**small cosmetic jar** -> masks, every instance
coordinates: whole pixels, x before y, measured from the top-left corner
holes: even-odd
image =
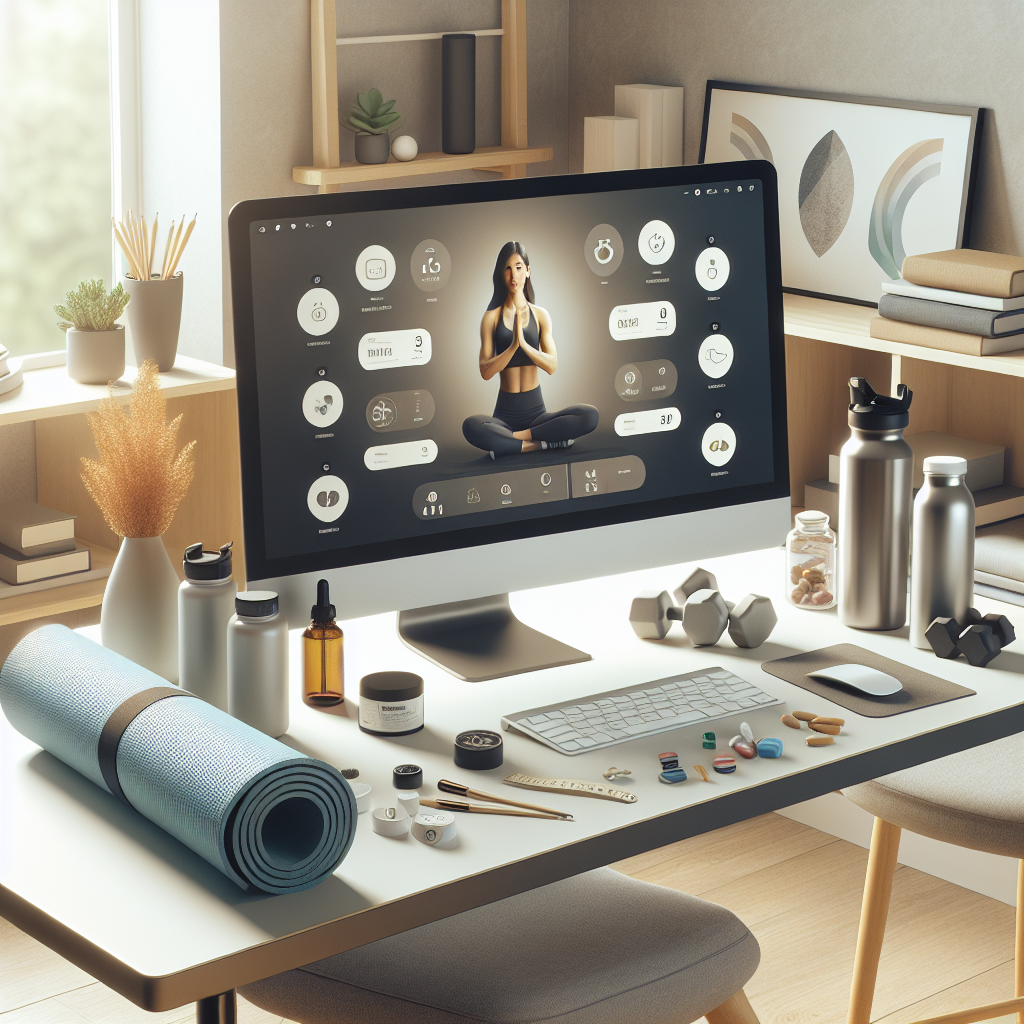
[[[424,683],[423,678],[413,673],[397,671],[385,671],[365,675],[360,681],[359,712],[359,726],[362,731],[378,736],[397,736],[410,734],[421,730],[424,725],[423,701]]]

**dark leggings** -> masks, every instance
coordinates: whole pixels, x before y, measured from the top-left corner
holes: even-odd
[[[463,424],[463,433],[469,443],[497,457],[521,453],[523,441],[512,436],[514,431],[530,430],[533,440],[549,442],[568,441],[592,432],[598,424],[599,411],[591,405],[575,404],[553,413],[546,412],[539,386],[531,391],[516,393],[500,391],[492,416],[476,415],[467,418]]]

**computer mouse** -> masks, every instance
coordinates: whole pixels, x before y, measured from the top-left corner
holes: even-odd
[[[827,683],[837,683],[845,685],[871,696],[889,695],[900,691],[903,687],[899,680],[888,674],[860,664],[842,664],[808,673],[811,677]]]

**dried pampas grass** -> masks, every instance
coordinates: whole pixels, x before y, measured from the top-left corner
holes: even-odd
[[[166,423],[166,400],[160,385],[157,363],[147,359],[139,369],[127,411],[113,400],[113,391],[88,418],[100,460],[82,458],[82,478],[87,490],[100,509],[109,527],[121,537],[142,538],[161,536],[168,528],[193,479],[194,467],[192,456],[195,440],[176,453],[177,436],[182,416]]]

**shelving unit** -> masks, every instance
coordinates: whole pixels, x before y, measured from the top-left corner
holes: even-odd
[[[525,177],[528,164],[553,160],[553,148],[527,146],[526,0],[502,0],[502,27],[500,31],[490,30],[476,34],[501,35],[501,146],[477,149],[473,154],[424,153],[405,163],[390,159],[386,164],[364,164],[340,161],[337,80],[337,46],[440,38],[436,33],[401,36],[382,36],[347,39],[337,38],[335,0],[311,0],[312,111],[313,129],[313,166],[293,167],[293,181],[317,187],[319,193],[338,192],[343,184],[470,169],[500,171],[505,178]]]
[[[161,376],[170,418],[183,414],[179,444],[195,439],[195,480],[164,539],[172,564],[179,568],[185,546],[200,540],[209,545],[235,540],[235,579],[245,581],[245,570],[242,537],[238,438],[234,370],[179,355],[174,368]],[[38,502],[76,515],[76,537],[92,549],[94,565],[112,565],[119,543],[80,481],[80,458],[96,454],[86,417],[109,394],[106,385],[83,385],[69,379],[64,365],[25,371],[22,388],[0,397],[0,425],[29,422],[35,423],[37,490]],[[0,603],[0,662],[21,636],[46,621],[61,621],[74,626],[96,622],[106,580],[100,579],[2,599]],[[115,401],[128,403],[136,370],[130,366],[115,391]]]
[[[784,295],[791,494],[794,506],[802,506],[804,483],[828,477],[828,455],[837,453],[849,434],[847,419],[849,376],[866,376],[878,390],[893,392],[897,383],[905,383],[914,392],[908,432],[940,431],[1008,447],[1006,483],[1024,487],[1024,352],[978,357],[874,339],[869,336],[869,320],[878,313],[874,308],[793,295]]]

